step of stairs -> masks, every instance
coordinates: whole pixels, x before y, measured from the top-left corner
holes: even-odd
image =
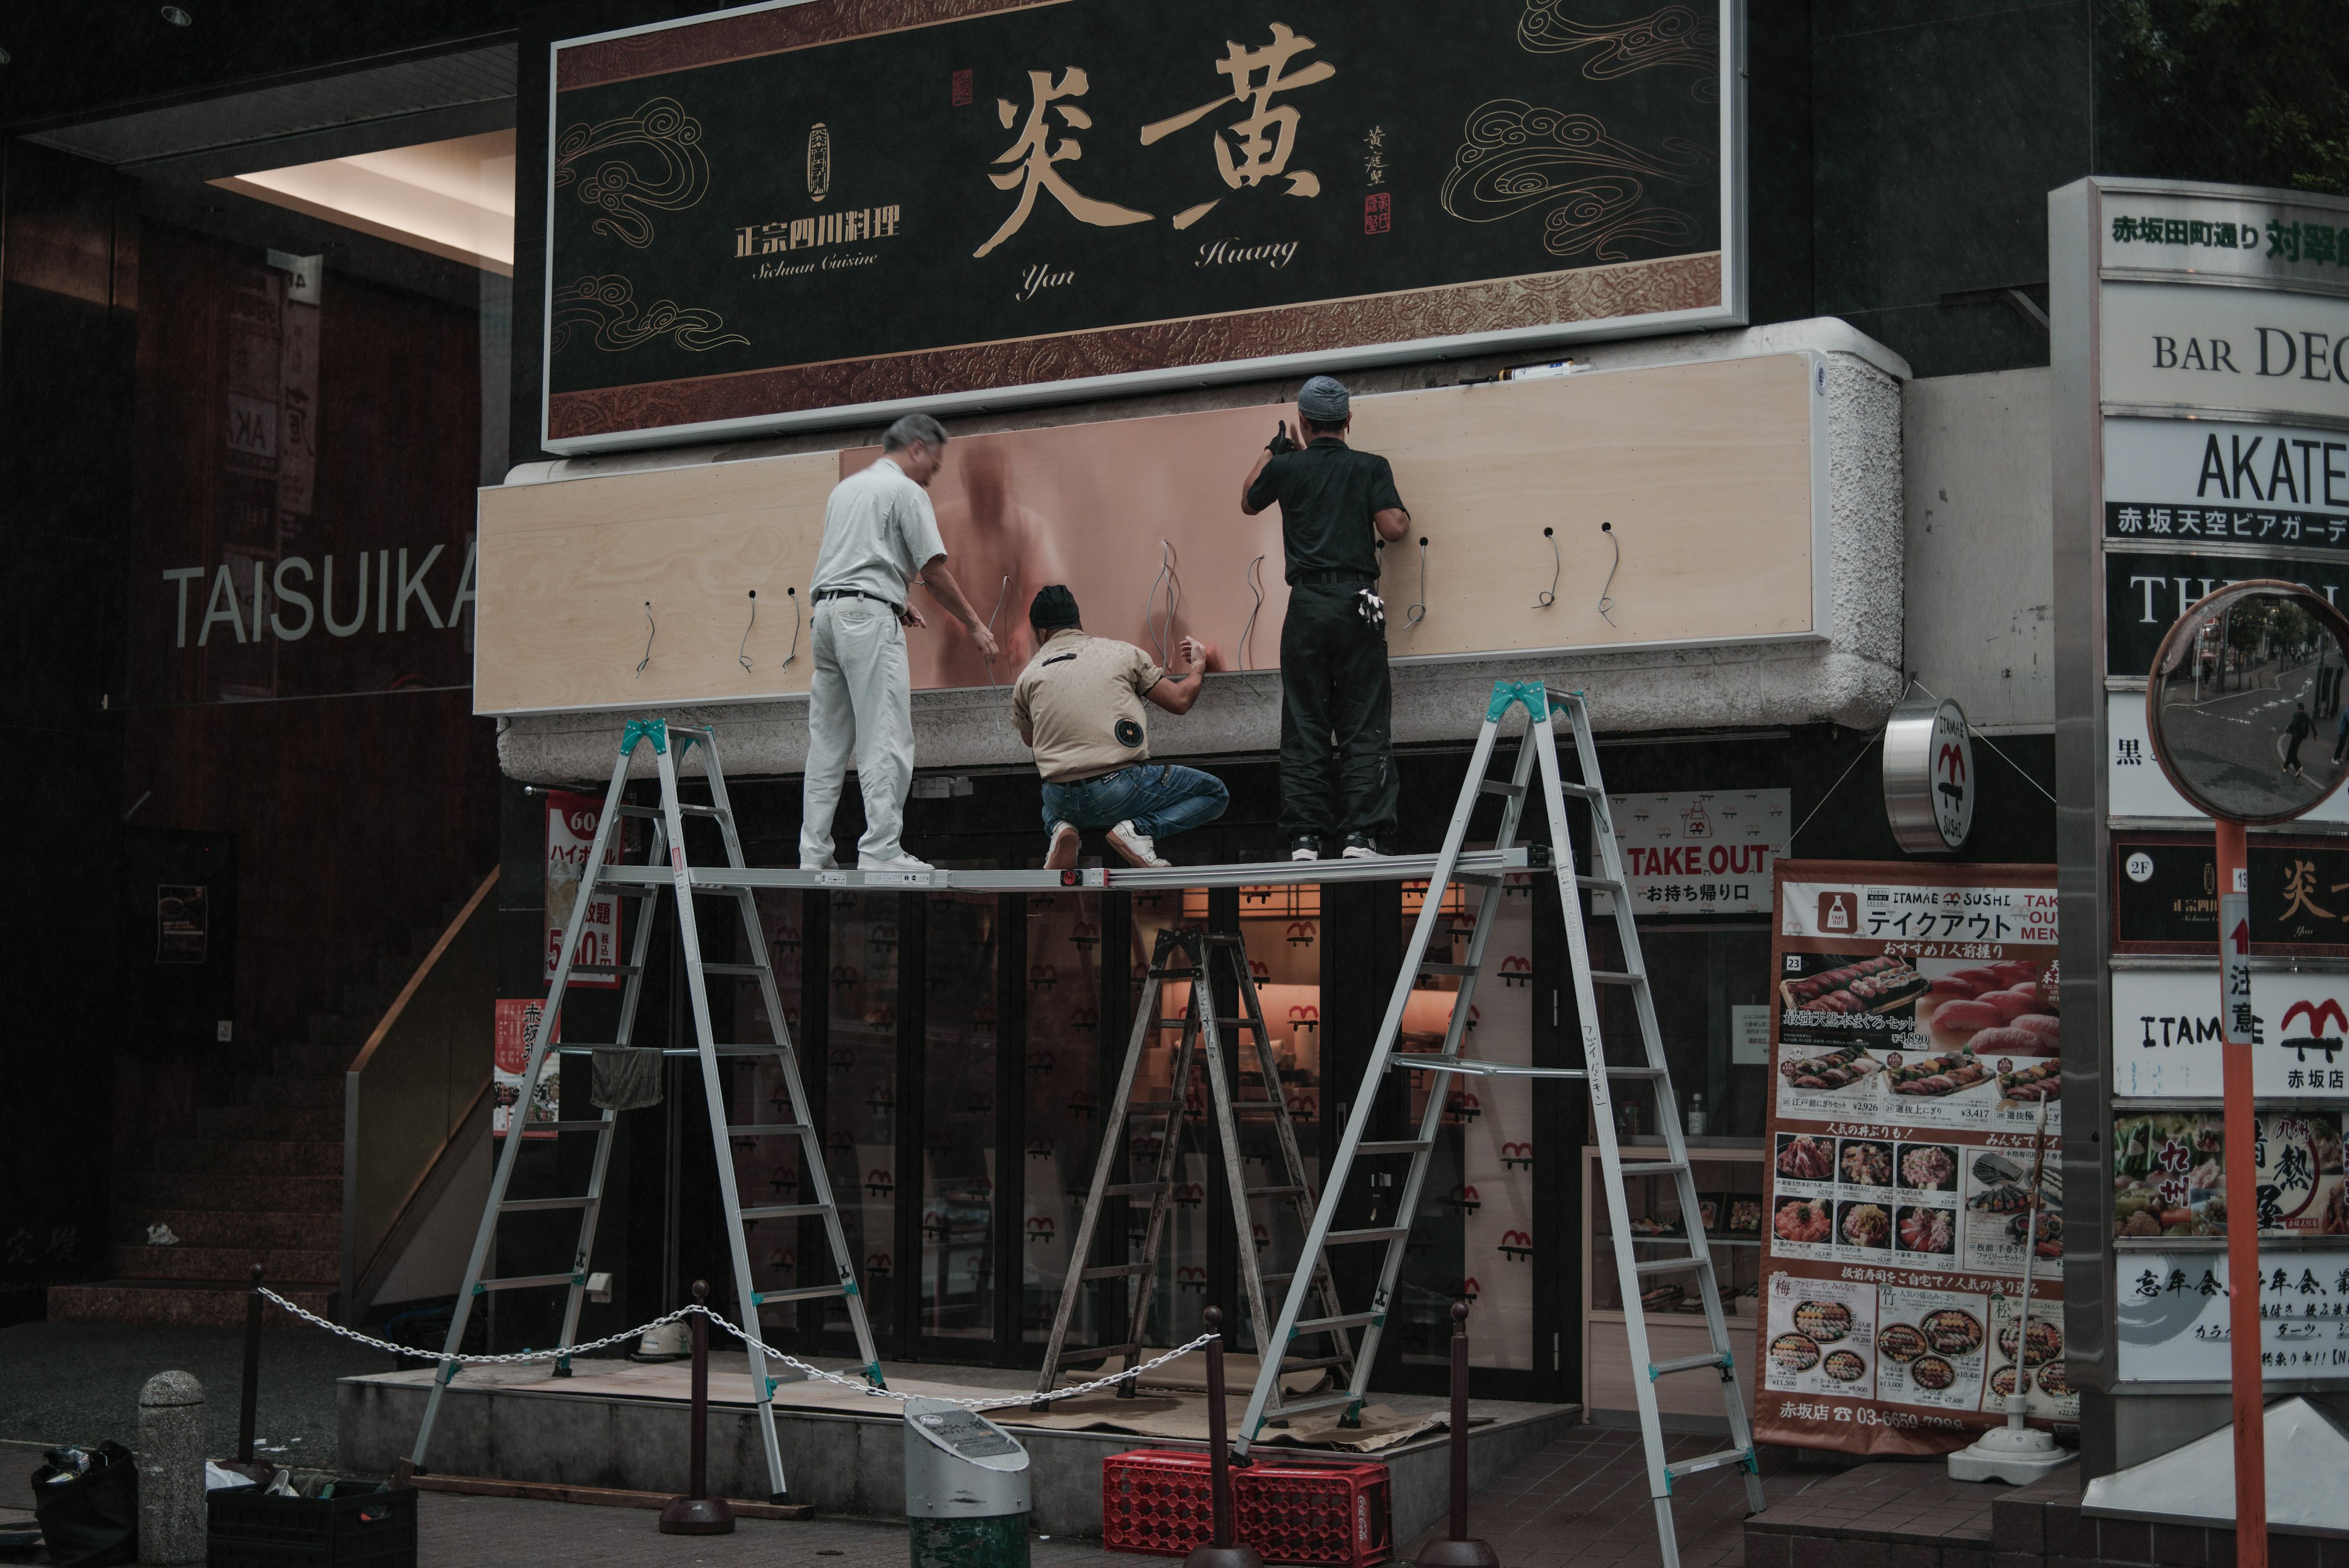
[[[116,1245],[111,1251],[115,1272],[124,1278],[236,1284],[244,1282],[254,1263],[263,1266],[264,1280],[312,1281],[335,1278],[340,1271],[339,1249],[285,1249],[182,1246]]]
[[[342,1200],[342,1181],[339,1172],[330,1176],[274,1176],[261,1178],[247,1174],[147,1172],[126,1174],[115,1203],[135,1219],[141,1204],[163,1210],[198,1210],[330,1214],[339,1216]]]
[[[344,1105],[345,1085],[341,1073],[300,1075],[273,1075],[239,1076],[232,1086],[232,1101],[238,1106],[297,1106],[339,1109]]]
[[[74,1285],[53,1285],[47,1288],[46,1311],[48,1321],[173,1325],[241,1325],[245,1322],[249,1293],[243,1282],[233,1284],[127,1277]],[[270,1288],[309,1311],[331,1316],[332,1283],[312,1282],[271,1283]],[[301,1322],[274,1306],[264,1304],[264,1327],[294,1327]]]
[[[331,1208],[308,1212],[250,1209],[142,1207],[133,1200],[117,1204],[115,1239],[118,1246],[134,1248],[142,1252],[166,1251],[148,1246],[147,1228],[159,1222],[168,1226],[181,1246],[194,1248],[295,1249],[339,1252],[341,1215]],[[127,1263],[126,1271],[136,1274],[149,1272]]]
[[[344,1152],[342,1140],[220,1140],[198,1138],[165,1138],[153,1145],[155,1168],[162,1172],[191,1174],[243,1174],[274,1180],[284,1176],[340,1177]]]
[[[331,1106],[272,1104],[200,1106],[196,1117],[196,1137],[201,1140],[229,1141],[340,1141],[344,1131],[344,1111],[338,1102]]]

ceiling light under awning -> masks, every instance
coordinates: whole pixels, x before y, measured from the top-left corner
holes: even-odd
[[[509,130],[222,178],[210,182],[217,187],[503,275],[512,275],[516,138]]]

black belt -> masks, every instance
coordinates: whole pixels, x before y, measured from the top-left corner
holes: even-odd
[[[1324,569],[1299,572],[1289,579],[1291,586],[1343,586],[1370,587],[1378,580],[1377,575],[1341,569]]]
[[[813,602],[819,604],[836,598],[857,597],[885,606],[901,619],[905,614],[904,606],[858,589],[849,588],[835,588],[815,591],[811,596]]]

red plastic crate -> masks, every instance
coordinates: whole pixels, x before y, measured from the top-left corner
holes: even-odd
[[[1316,1565],[1319,1568],[1371,1568],[1392,1558],[1391,1488],[1385,1465],[1361,1462],[1323,1465],[1259,1461],[1232,1472],[1236,1538],[1257,1550],[1268,1563]],[[1208,1457],[1192,1450],[1140,1450],[1119,1454],[1103,1460],[1103,1546],[1111,1551],[1182,1557],[1207,1542],[1211,1528],[1211,1469]]]

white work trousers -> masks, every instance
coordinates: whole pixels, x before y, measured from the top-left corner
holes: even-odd
[[[833,821],[853,753],[865,808],[866,826],[859,846],[860,857],[887,859],[900,856],[904,805],[914,769],[908,660],[903,629],[887,607],[865,598],[830,598],[815,607],[812,621],[813,655],[801,850],[802,864],[828,862],[833,855]]]

